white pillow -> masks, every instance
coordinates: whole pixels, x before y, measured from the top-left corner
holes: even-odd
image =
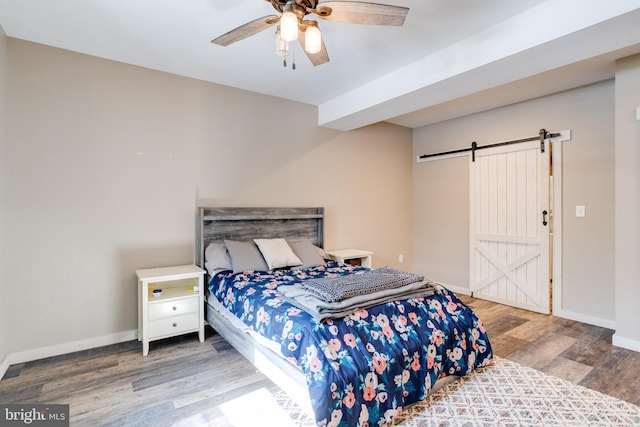
[[[254,240],[266,262],[270,270],[278,268],[302,265],[303,263],[295,254],[284,238],[278,238],[274,239],[254,239]]]

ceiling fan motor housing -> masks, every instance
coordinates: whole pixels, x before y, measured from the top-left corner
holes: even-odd
[[[292,0],[295,4],[299,6],[303,10],[305,15],[308,13],[305,9],[315,9],[317,5],[318,1],[316,0]],[[287,0],[268,0],[272,5],[278,12],[283,13],[286,5],[290,2]]]

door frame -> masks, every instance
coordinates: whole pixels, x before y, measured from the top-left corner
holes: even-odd
[[[562,307],[562,234],[563,230],[562,225],[563,212],[562,205],[562,150],[563,142],[571,140],[571,130],[559,131],[560,136],[549,139],[552,150],[552,205],[551,214],[552,236],[551,243],[552,247],[551,251],[552,287],[552,304],[551,311],[553,315],[561,317],[568,317]]]

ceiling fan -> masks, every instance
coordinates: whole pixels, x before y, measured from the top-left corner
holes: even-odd
[[[320,0],[265,0],[270,3],[281,15],[270,15],[259,18],[242,25],[214,39],[212,43],[222,46],[227,46],[267,29],[277,24],[275,44],[276,55],[285,56],[284,63],[286,67],[286,57],[289,52],[289,43],[298,40],[310,61],[315,67],[329,61],[329,57],[316,20],[304,20],[307,15],[311,14],[328,21],[347,23],[375,25],[402,26],[410,8],[383,4],[353,1],[327,1],[320,4]]]

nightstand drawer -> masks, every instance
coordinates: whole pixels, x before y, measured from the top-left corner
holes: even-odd
[[[185,298],[162,302],[153,302],[149,304],[149,320],[155,320],[170,317],[181,316],[190,313],[197,313],[199,310],[199,299],[197,295],[191,298]]]
[[[177,334],[191,330],[197,330],[199,327],[199,317],[197,313],[193,314],[151,321],[149,323],[149,331],[151,338],[166,336]]]

